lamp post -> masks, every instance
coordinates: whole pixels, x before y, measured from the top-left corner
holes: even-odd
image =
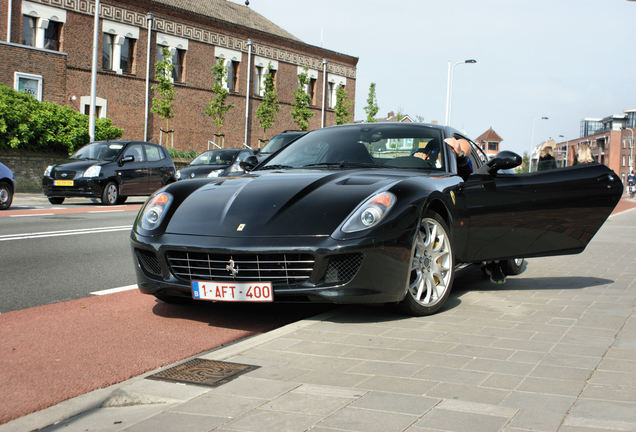
[[[453,63],[448,59],[448,72],[447,83],[446,106],[445,121],[445,125],[449,125],[451,114],[451,105],[452,83],[455,65],[464,64],[474,64],[478,62],[474,59],[466,59],[466,60]]]
[[[151,34],[154,17],[153,13],[148,13],[146,17],[147,19],[147,30],[148,34],[147,41],[147,49],[145,89],[145,98],[144,131],[144,141],[148,141],[148,130],[149,108],[149,100],[150,66],[151,38]]]
[[[325,127],[324,126],[325,120],[325,111],[326,105],[325,107],[326,99],[326,93],[327,71],[327,66],[328,62],[326,58],[322,60],[323,70],[323,76],[322,97],[321,120],[321,128]]]
[[[547,120],[550,118],[546,116],[541,116],[533,119],[531,133],[530,147],[529,162],[529,172],[533,171],[532,170],[532,155],[534,151],[534,134],[535,124],[537,120]]]
[[[94,24],[93,41],[92,61],[91,72],[91,92],[89,118],[89,136],[91,142],[95,140],[95,112],[96,96],[97,74],[97,56],[98,44],[99,22],[99,14],[100,2],[99,0],[95,0]]]
[[[253,44],[252,40],[248,38],[247,46],[248,44],[248,61],[247,78],[246,101],[245,119],[244,142],[244,147],[250,148],[248,143],[249,123],[250,94],[251,72],[251,64]],[[270,72],[268,68],[268,73]]]

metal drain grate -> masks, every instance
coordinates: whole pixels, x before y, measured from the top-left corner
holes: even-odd
[[[178,382],[206,386],[216,387],[228,382],[245,373],[258,368],[260,366],[256,366],[203,359],[194,359],[149,376],[146,378],[151,379],[172,382]]]

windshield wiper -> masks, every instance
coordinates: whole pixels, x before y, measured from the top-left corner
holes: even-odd
[[[362,163],[341,161],[341,162],[317,163],[308,164],[302,166],[303,168],[310,167],[343,168],[379,168],[380,166],[376,164],[372,163]]]
[[[286,169],[295,168],[295,167],[287,165],[282,165],[279,164],[275,165],[268,165],[260,167],[258,168],[261,169]]]

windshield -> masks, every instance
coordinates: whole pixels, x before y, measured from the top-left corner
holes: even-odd
[[[296,138],[302,134],[287,134],[285,135],[278,135],[273,138],[262,148],[261,153],[273,153],[277,151],[283,147],[288,143]]]
[[[86,145],[70,156],[70,159],[85,160],[114,161],[125,144],[120,143],[101,142],[97,142]]]
[[[232,164],[237,152],[236,150],[214,150],[202,153],[193,160],[189,165],[228,165]]]
[[[439,129],[421,125],[391,124],[384,123],[376,125],[364,124],[353,126],[326,128],[314,131],[296,140],[257,169],[295,168],[310,167],[343,168],[356,166],[374,168],[384,167],[410,169],[422,169],[446,171],[446,163],[442,149],[442,137]]]

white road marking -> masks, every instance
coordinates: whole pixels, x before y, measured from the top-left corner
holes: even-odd
[[[122,292],[131,290],[139,288],[138,287],[135,283],[135,285],[131,285],[115,288],[98,291],[91,292],[90,294],[95,295],[106,295],[121,292]]]
[[[77,229],[73,230],[55,231],[31,233],[25,233],[5,235],[0,235],[0,241],[18,240],[39,238],[63,236],[86,234],[92,234],[101,233],[130,230],[133,227],[130,225],[126,225],[122,226],[116,226],[95,228]]]
[[[90,211],[87,213],[105,213],[120,212],[124,212],[123,208],[118,210],[100,210]]]
[[[12,215],[8,216],[11,218],[22,217],[31,217],[40,216],[44,216],[55,215],[52,213],[46,213],[42,214],[34,214],[16,215]]]

